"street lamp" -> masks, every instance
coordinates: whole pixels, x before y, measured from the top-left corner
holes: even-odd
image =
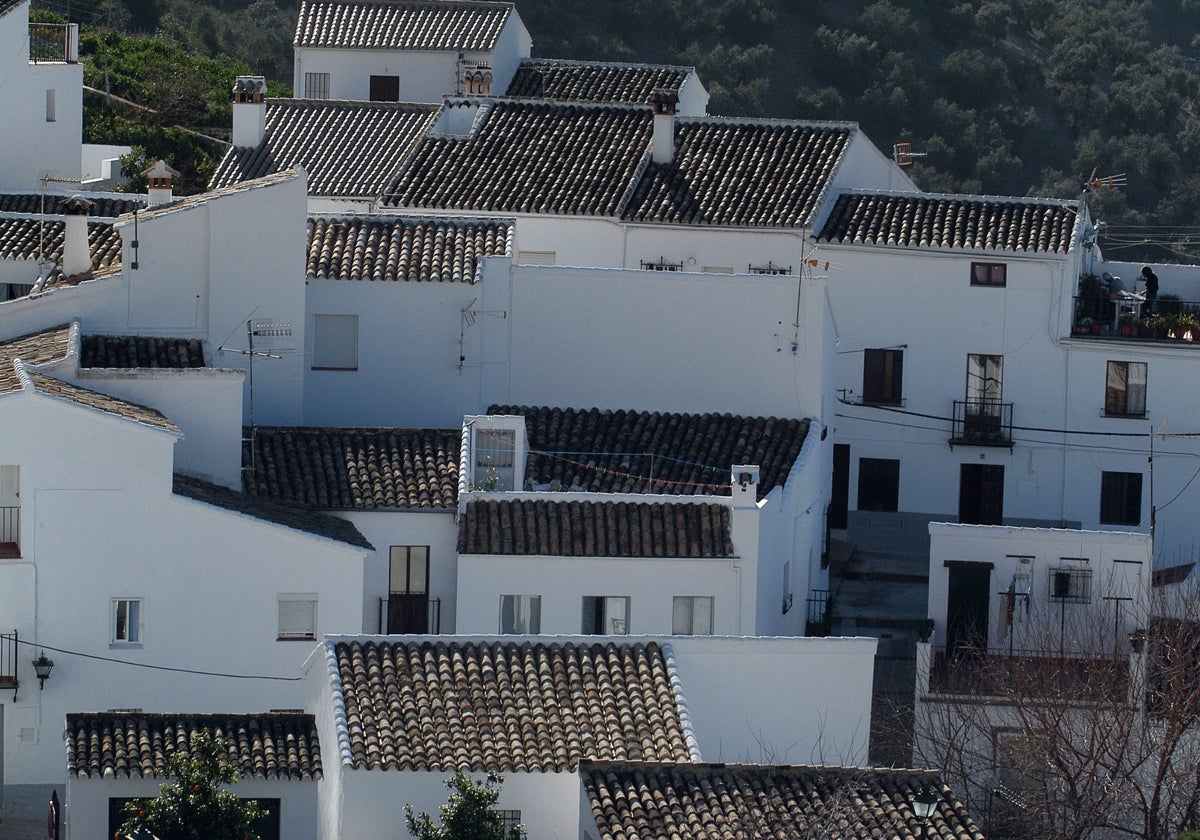
[[[912,807],[915,815],[922,825],[926,825],[937,809],[939,798],[930,788],[928,784],[923,786],[921,793],[914,797],[912,803]]]
[[[44,689],[44,683],[49,676],[54,666],[54,661],[46,657],[43,650],[38,658],[32,661],[35,672],[40,684],[40,689]]]

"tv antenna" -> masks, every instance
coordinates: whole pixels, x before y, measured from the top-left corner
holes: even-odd
[[[1083,186],[1083,191],[1086,192],[1104,187],[1124,187],[1127,183],[1127,178],[1125,173],[1103,176],[1098,176],[1098,168],[1094,168],[1091,174],[1085,182]]]
[[[292,337],[292,329],[290,325],[273,323],[270,319],[259,319],[249,318],[246,322],[248,349],[235,348],[222,345],[218,348],[218,352],[230,352],[247,356],[248,364],[250,437],[250,462],[247,468],[253,475],[256,462],[256,429],[254,399],[254,361],[256,357],[276,359],[282,359],[283,355],[274,348],[274,339]],[[260,349],[255,346],[256,337],[263,340],[266,345]]]
[[[507,310],[488,311],[477,309],[476,305],[478,297],[471,299],[460,312],[460,327],[458,369],[460,373],[465,365],[466,358],[465,351],[465,337],[467,330],[475,325],[480,315],[486,315],[503,319],[507,318]]]
[[[912,151],[912,143],[905,141],[894,144],[893,149],[893,159],[897,166],[904,168],[911,167],[916,159],[926,157],[928,153]]]

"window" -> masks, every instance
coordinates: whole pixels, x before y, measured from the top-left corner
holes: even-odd
[[[969,414],[976,415],[985,414],[993,416],[999,416],[1002,397],[1002,378],[1003,356],[986,354],[968,354],[966,397]]]
[[[497,809],[492,812],[499,818],[501,824],[504,828],[504,837],[510,836],[513,830],[521,825],[521,811],[512,809],[502,810]]]
[[[413,633],[422,634],[430,632],[428,587],[429,583],[429,546],[391,546],[389,553],[390,575],[386,633]]]
[[[672,633],[676,635],[711,635],[713,631],[713,622],[714,600],[712,596],[673,596]]]
[[[898,497],[900,464],[899,460],[887,459],[859,458],[858,511],[887,511],[894,512],[898,510]]]
[[[540,595],[500,595],[500,634],[540,634]]]
[[[1006,264],[1000,263],[972,262],[971,267],[971,286],[1006,287]]]
[[[1086,604],[1091,602],[1091,579],[1092,573],[1090,569],[1082,568],[1054,567],[1049,570],[1050,578],[1049,582],[1048,595],[1050,601],[1056,603],[1077,603]]]
[[[114,598],[112,602],[112,643],[118,645],[136,645],[142,643],[142,632],[143,598]]]
[[[301,594],[279,594],[278,599],[278,633],[277,640],[312,640],[316,638],[317,595],[310,593]]]
[[[358,330],[358,315],[315,315],[313,326],[313,352],[312,369],[357,370]]]
[[[1105,414],[1109,416],[1144,417],[1146,412],[1147,363],[1108,361],[1105,396]]]
[[[862,399],[865,404],[901,405],[902,384],[903,349],[865,349],[864,354],[864,365]]]
[[[493,428],[481,428],[477,426],[474,430],[474,459],[473,480],[470,485],[471,490],[498,491],[511,491],[515,489],[515,468],[516,434],[515,429]]]
[[[623,635],[629,633],[629,622],[630,600],[629,596],[583,596],[581,633],[601,635]]]
[[[371,75],[369,83],[369,101],[384,102],[398,102],[400,98],[399,93],[399,76]]]
[[[1141,473],[1111,472],[1102,472],[1100,524],[1129,525],[1138,525],[1141,521],[1141,509],[1142,477]]]
[[[330,99],[330,73],[305,73],[304,86],[304,96],[308,99]]]
[[[56,93],[55,89],[46,89],[46,122],[56,122]]]

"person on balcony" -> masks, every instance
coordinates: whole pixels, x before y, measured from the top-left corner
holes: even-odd
[[[1149,265],[1144,265],[1141,270],[1141,278],[1145,283],[1145,302],[1142,309],[1143,316],[1152,315],[1159,290],[1159,282],[1156,275]]]

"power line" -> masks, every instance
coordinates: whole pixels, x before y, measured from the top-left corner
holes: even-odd
[[[1023,431],[1075,435],[1083,435],[1101,437],[1141,438],[1146,436],[1146,432],[1111,432],[1010,425],[1010,429]],[[953,417],[916,412],[889,406],[855,403],[838,396],[838,401],[844,405],[865,408],[951,423],[956,422]],[[1162,437],[1198,437],[1200,433],[1162,435]],[[847,419],[867,419],[838,414]]]
[[[235,674],[141,663],[81,652],[30,641],[25,639],[16,639],[17,643],[41,650],[47,650],[62,654],[133,667],[188,674],[232,679],[249,680],[286,681],[300,681],[302,677],[290,677],[250,674]]]

